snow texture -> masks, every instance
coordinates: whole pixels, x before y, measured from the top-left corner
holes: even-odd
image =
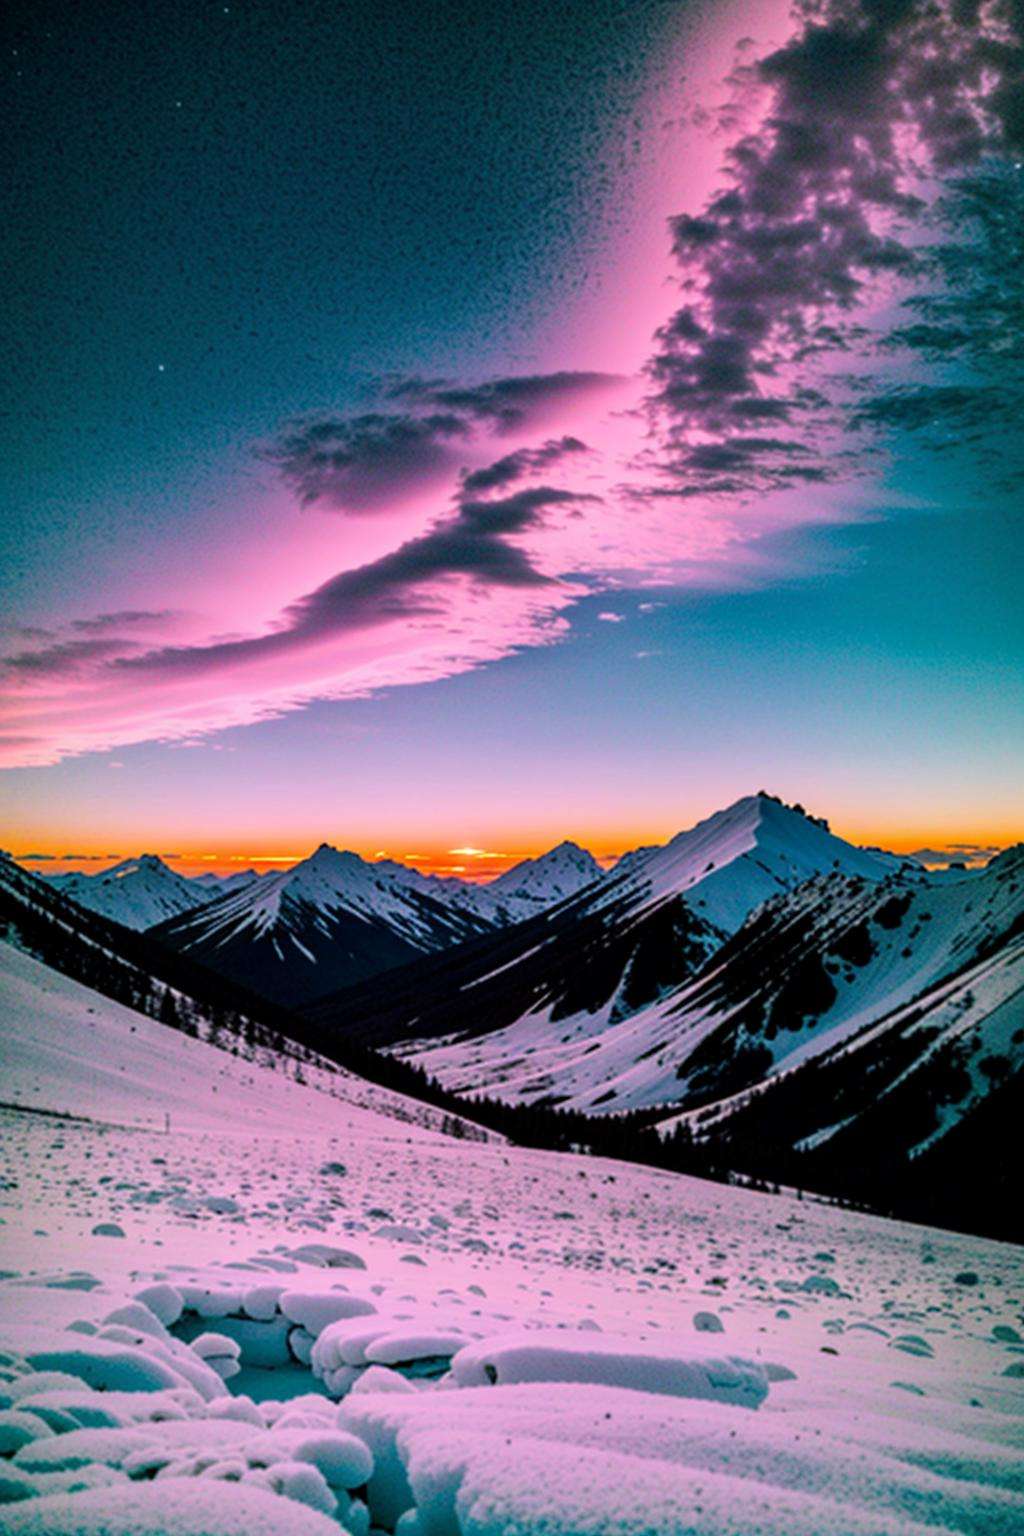
[[[0,1283],[0,1528],[21,1536],[370,1536],[679,1536],[1013,1536],[1024,1527],[1024,1262],[1020,1248],[860,1214],[787,1193],[771,1196],[615,1162],[451,1138],[397,1119],[365,1084],[359,1103],[292,1082],[124,1011],[11,951],[5,958],[15,1003],[3,1014],[4,1046],[27,1089],[34,1059],[39,1094],[77,1106],[80,1119],[26,1107],[0,1108],[0,1199],[5,1261]],[[210,1074],[221,1089],[218,1115],[207,1099]],[[130,1115],[135,1094],[144,1095],[146,1117]]]

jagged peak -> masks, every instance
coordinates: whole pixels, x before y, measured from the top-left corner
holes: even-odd
[[[99,871],[95,878],[101,878],[112,876],[123,878],[138,872],[146,872],[169,876],[182,880],[186,879],[169,866],[161,856],[154,853],[144,852],[136,856],[125,859],[104,870]],[[83,872],[79,872],[82,878],[94,878]]]
[[[325,869],[339,866],[344,867],[369,866],[367,861],[352,850],[338,848],[326,842],[321,842],[311,855],[294,866],[287,873],[308,869]]]
[[[485,888],[501,896],[522,895],[532,901],[543,893],[544,881],[551,881],[554,889],[570,895],[600,877],[603,872],[594,855],[570,839],[565,839],[544,853],[521,861],[487,883]],[[572,883],[568,891],[563,882],[568,878]]]

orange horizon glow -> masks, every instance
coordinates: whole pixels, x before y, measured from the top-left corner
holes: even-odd
[[[309,856],[322,841],[353,852],[371,863],[389,859],[417,869],[421,872],[479,882],[493,879],[524,860],[539,857],[565,838],[590,851],[603,867],[608,867],[626,851],[642,846],[662,845],[701,817],[697,816],[672,826],[635,824],[625,828],[562,831],[534,830],[528,835],[489,840],[499,846],[438,845],[433,838],[419,840],[419,848],[410,852],[403,841],[382,848],[380,838],[368,841],[329,832],[294,841],[270,851],[249,852],[237,845],[210,850],[209,846],[182,847],[179,840],[152,836],[141,842],[135,837],[112,851],[111,840],[72,839],[75,857],[69,857],[68,839],[47,837],[19,840],[21,847],[10,849],[13,859],[40,874],[74,872],[97,873],[117,863],[156,852],[169,866],[190,877],[207,872],[225,876],[251,867],[261,873],[291,867]],[[930,848],[954,858],[961,849],[1001,850],[1024,840],[1024,825],[964,828],[933,822],[896,829],[877,824],[830,822],[832,832],[857,846],[878,846],[902,855]],[[253,840],[257,849],[267,850],[267,839]],[[161,842],[174,842],[174,848],[165,851]]]

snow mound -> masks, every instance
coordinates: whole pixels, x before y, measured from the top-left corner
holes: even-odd
[[[254,1487],[241,1487],[225,1481],[210,1480],[203,1483],[118,1486],[76,1493],[71,1499],[60,1496],[45,1497],[8,1509],[5,1514],[5,1527],[10,1536],[338,1536],[338,1524],[322,1514]]]
[[[433,1532],[593,1532],[690,1531],[726,1536],[752,1531],[822,1536],[951,1529],[977,1536],[1011,1530],[1024,1513],[1024,1501],[1012,1492],[975,1482],[956,1456],[972,1446],[966,1438],[903,1432],[897,1420],[866,1419],[841,1434],[824,1432],[811,1420],[785,1421],[722,1404],[661,1397],[625,1389],[541,1384],[473,1389],[436,1396],[352,1396],[339,1411],[339,1423],[368,1442],[375,1462],[367,1493],[372,1519],[389,1530],[415,1505],[421,1529]],[[885,1455],[867,1454],[877,1449],[881,1429]]]
[[[769,1391],[765,1371],[757,1361],[701,1350],[690,1341],[679,1347],[654,1342],[642,1344],[588,1332],[529,1333],[467,1345],[453,1358],[452,1373],[459,1387],[539,1381],[587,1383],[634,1388],[648,1393],[716,1400],[750,1408],[758,1407]]]

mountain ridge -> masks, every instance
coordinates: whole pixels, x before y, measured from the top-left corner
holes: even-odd
[[[548,1009],[547,1022],[569,1031],[577,1020],[594,1031],[645,1006],[686,980],[719,948],[749,909],[771,895],[800,883],[809,874],[838,866],[882,880],[890,866],[837,838],[802,812],[763,794],[745,797],[663,845],[635,852],[594,884],[506,934],[377,979],[371,993],[348,988],[344,995],[322,997],[310,1014],[321,1023],[388,1046],[452,1035],[468,1038],[493,1032]]]

